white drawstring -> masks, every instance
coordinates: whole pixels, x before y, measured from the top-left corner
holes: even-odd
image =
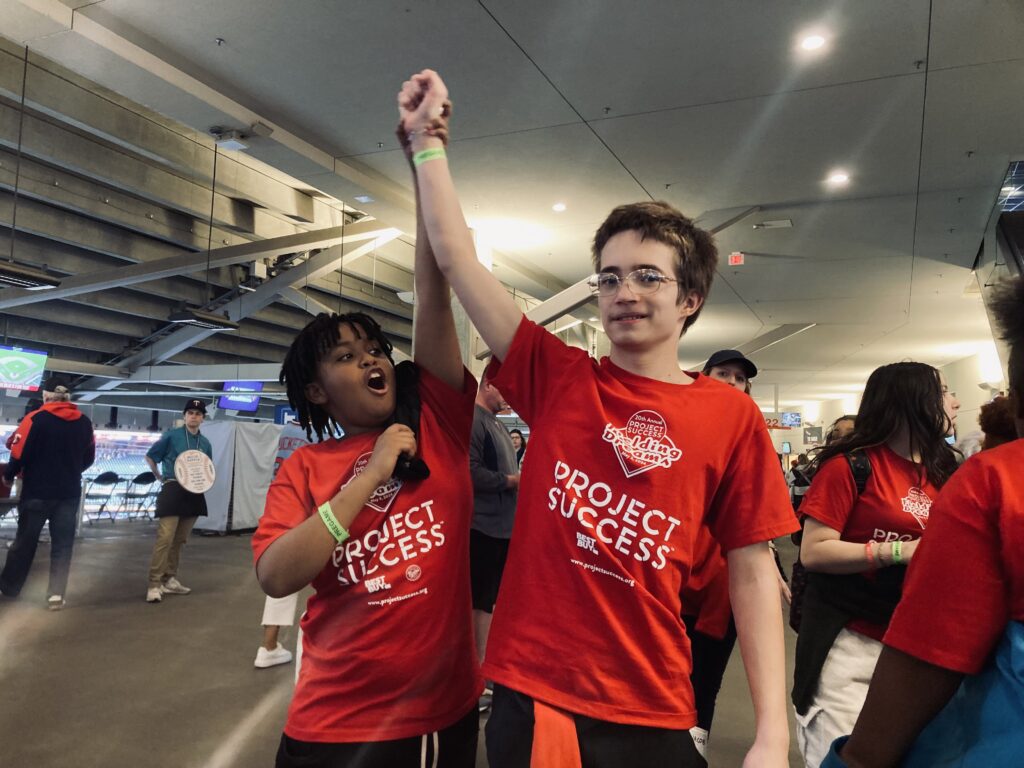
[[[434,756],[432,764],[432,768],[437,768],[439,757],[439,734],[435,731],[433,734]]]
[[[421,768],[426,768],[427,741],[427,734],[424,734],[421,738]]]

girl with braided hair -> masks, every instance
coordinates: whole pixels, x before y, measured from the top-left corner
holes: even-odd
[[[268,493],[265,512],[253,540],[257,577],[267,595],[284,597],[311,583],[315,589],[302,619],[302,663],[277,756],[277,767],[420,766],[424,759],[437,766],[471,768],[475,762],[478,727],[477,702],[483,687],[477,665],[471,614],[468,547],[473,495],[467,466],[476,383],[462,365],[447,283],[437,268],[421,224],[416,241],[415,272],[414,362],[394,365],[392,346],[375,320],[362,313],[320,314],[298,334],[287,354],[280,376],[301,425],[318,442],[298,448],[281,466]]]
[[[1018,439],[971,457],[949,481],[931,509],[929,525],[909,569],[901,602],[893,616],[864,706],[849,738],[837,739],[822,767],[866,768],[955,766],[962,768],[1019,765],[1024,744],[1024,458],[1024,439]],[[1024,277],[1001,283],[990,306],[1010,350],[1008,381],[1018,437],[1024,437]]]

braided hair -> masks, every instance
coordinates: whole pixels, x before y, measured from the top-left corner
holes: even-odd
[[[320,313],[299,332],[286,354],[279,378],[280,383],[286,386],[289,404],[296,412],[299,421],[309,440],[316,433],[318,442],[338,432],[341,427],[323,407],[309,401],[306,396],[306,387],[317,381],[319,364],[340,342],[339,327],[345,323],[358,338],[368,338],[377,344],[395,369],[396,379],[396,406],[387,424],[402,423],[418,435],[420,418],[420,401],[418,389],[418,368],[413,362],[403,362],[396,366],[392,357],[393,347],[378,323],[369,315],[360,312],[342,313]],[[429,468],[420,458],[401,456],[394,472],[399,479],[418,480],[429,476]]]
[[[289,404],[296,412],[298,420],[310,441],[315,432],[318,442],[340,430],[339,426],[323,407],[308,400],[305,391],[307,386],[317,381],[319,364],[340,342],[340,324],[347,324],[358,338],[368,337],[378,343],[393,366],[394,362],[391,356],[393,347],[376,321],[365,313],[355,312],[346,314],[330,313],[320,313],[302,329],[293,341],[285,357],[278,381],[286,387]]]

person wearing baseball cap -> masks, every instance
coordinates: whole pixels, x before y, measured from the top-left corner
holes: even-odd
[[[749,394],[751,387],[750,380],[757,376],[758,371],[756,366],[739,351],[727,349],[717,351],[709,358],[702,371],[703,374],[740,389]]]
[[[157,500],[155,513],[158,521],[158,531],[150,566],[146,600],[151,603],[161,602],[164,594],[187,594],[192,590],[181,584],[176,575],[181,551],[198,516],[207,516],[207,506],[204,494],[191,492],[182,486],[175,477],[175,461],[183,452],[199,450],[212,459],[212,447],[209,440],[199,432],[206,413],[206,405],[202,399],[194,398],[186,401],[183,409],[184,425],[167,430],[146,454],[146,460],[154,474],[163,484]]]
[[[48,521],[52,541],[48,595],[48,606],[52,611],[64,608],[82,483],[82,474],[95,460],[95,446],[92,424],[70,400],[71,384],[63,377],[52,375],[42,384],[43,404],[25,416],[8,442],[11,458],[3,473],[2,483],[9,488],[15,476],[22,473],[22,485],[18,509],[18,527],[0,578],[0,593],[15,598],[22,589],[34,557],[43,525]]]

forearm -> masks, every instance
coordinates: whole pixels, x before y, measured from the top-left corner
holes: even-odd
[[[950,700],[963,678],[962,674],[933,665],[886,646],[879,658],[866,700],[851,737],[840,754],[851,768],[886,768],[899,765],[907,751],[923,729]]]
[[[151,471],[154,475],[158,479],[162,478],[162,474],[160,469],[158,465],[152,458],[147,455],[145,458],[145,460]]]
[[[423,220],[436,263],[452,287],[477,330],[493,353],[500,359],[504,359],[523,315],[503,286],[478,260],[471,233],[463,216],[446,158],[424,162],[417,170],[417,183]],[[440,140],[426,136],[418,136],[412,145],[415,151],[440,145]]]
[[[417,225],[414,261],[414,283],[416,300],[414,308],[413,359],[454,389],[460,389],[463,382],[463,368],[461,352],[453,315],[450,286],[438,266],[432,249],[419,202],[419,192],[417,187]]]
[[[840,575],[860,573],[895,564],[891,543],[870,542],[865,544],[844,541],[837,539],[816,541],[805,536],[801,547],[800,560],[808,571]],[[909,551],[903,558],[902,562],[907,563],[910,559]],[[868,551],[869,545],[871,553],[869,558]]]
[[[756,719],[756,740],[780,754],[788,751],[789,737],[785,690],[785,651],[781,607],[774,562],[766,544],[757,544],[728,552],[730,598]]]
[[[316,510],[312,515],[300,524],[275,540],[267,549],[257,563],[256,570],[258,580],[265,593],[272,597],[284,597],[306,586],[322,571],[338,544]],[[358,476],[330,500],[330,506],[335,518],[344,529],[348,530],[377,486],[363,474]]]

